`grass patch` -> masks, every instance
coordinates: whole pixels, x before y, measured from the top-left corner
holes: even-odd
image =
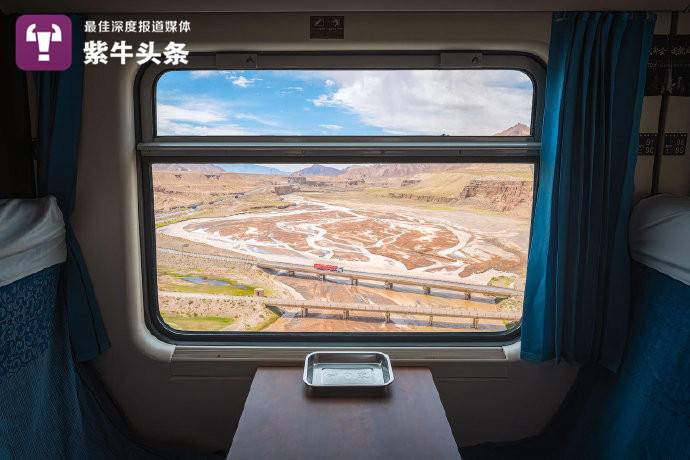
[[[158,276],[162,276],[162,275],[182,278],[180,277],[200,276],[204,276],[199,270],[194,270],[188,273],[180,273],[173,270],[169,268],[158,267],[157,270]]]
[[[427,202],[411,199],[405,199],[406,203],[413,207],[424,210],[435,211],[458,211],[460,208],[457,206],[452,206],[448,204],[443,204]]]
[[[507,297],[509,298],[497,299],[497,305],[499,310],[504,311],[521,312],[523,304],[523,297]]]
[[[235,296],[250,296],[254,295],[254,287],[243,285],[239,287],[233,285],[221,286],[217,286],[202,284],[186,283],[184,280],[179,283],[166,282],[164,281],[159,283],[160,290],[167,291],[187,293],[222,295]]]
[[[235,321],[235,318],[230,317],[210,316],[189,316],[172,314],[161,312],[161,315],[166,324],[175,329],[189,331],[218,331],[231,324]]]
[[[155,223],[155,228],[157,229],[166,226],[185,221],[198,218],[204,217],[208,217],[210,214],[210,210],[203,210],[188,214],[182,215],[166,219],[165,219]]]
[[[520,320],[515,320],[517,321],[504,321],[504,325],[507,332],[516,328],[520,325]]]
[[[233,214],[238,214],[249,213],[261,210],[283,209],[292,205],[280,197],[272,193],[261,193],[259,194],[252,194],[246,197],[242,200],[238,202],[233,210]]]
[[[165,291],[205,294],[236,296],[253,296],[258,286],[247,284],[242,284],[233,279],[220,277],[207,276],[200,272],[183,274],[167,269],[158,269],[158,285],[160,290]],[[225,285],[215,285],[204,283],[195,283],[182,279],[186,277],[201,277],[207,280],[214,281],[220,281],[226,283]],[[272,296],[271,290],[263,288],[266,296]]]
[[[513,277],[503,276],[496,276],[491,278],[491,279],[488,283],[489,286],[498,287],[509,288],[513,283],[515,279]]]
[[[268,307],[269,312],[269,316],[261,322],[247,329],[248,331],[257,332],[262,330],[266,328],[272,324],[276,321],[282,316],[280,312],[275,310],[274,308]]]

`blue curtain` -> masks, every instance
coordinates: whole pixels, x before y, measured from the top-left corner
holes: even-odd
[[[524,315],[522,326],[522,358],[530,361],[561,360],[577,363],[597,363],[614,370],[619,366],[627,338],[630,304],[630,264],[627,247],[627,226],[631,204],[641,108],[647,63],[656,16],[648,13],[606,12],[587,13],[569,12],[553,14],[549,56],[539,181],[525,292]]]
[[[39,196],[55,195],[65,220],[68,255],[61,279],[72,350],[77,361],[88,361],[109,348],[110,344],[96,299],[90,277],[77,240],[70,224],[75,198],[80,130],[83,76],[83,58],[84,35],[83,18],[72,15],[73,60],[70,69],[60,72],[38,72],[39,90],[39,149],[37,186]]]

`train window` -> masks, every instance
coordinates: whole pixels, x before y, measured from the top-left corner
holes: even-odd
[[[418,68],[433,61],[385,61],[380,68],[339,68],[337,55],[325,60],[333,69],[313,69],[307,56],[303,69],[295,68],[294,61],[276,58],[268,69],[207,69],[208,57],[200,56],[194,69],[145,74],[140,78],[141,138],[138,145],[142,182],[144,255],[149,323],[153,330],[171,339],[220,342],[243,340],[399,341],[499,340],[519,333],[537,171],[543,68],[527,57],[487,60],[491,68]]]

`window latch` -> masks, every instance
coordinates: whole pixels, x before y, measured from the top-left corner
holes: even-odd
[[[256,69],[258,65],[258,59],[257,54],[245,53],[216,53],[215,58],[216,64],[216,68],[221,69]]]
[[[483,67],[484,64],[483,59],[483,54],[476,52],[449,52],[440,54],[440,68],[462,68]]]

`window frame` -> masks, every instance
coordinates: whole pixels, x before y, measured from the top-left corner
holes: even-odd
[[[144,65],[136,75],[134,91],[135,126],[139,200],[140,233],[145,319],[148,329],[158,338],[169,343],[189,345],[230,345],[234,346],[328,344],[335,346],[478,346],[503,345],[520,340],[521,322],[512,330],[500,332],[415,332],[393,333],[367,332],[296,333],[274,332],[223,332],[183,331],[173,329],[164,322],[159,312],[157,291],[155,225],[151,168],[154,163],[338,163],[403,163],[426,162],[455,163],[525,163],[534,165],[534,197],[538,187],[540,145],[546,77],[545,63],[532,55],[507,52],[369,52],[317,53],[313,52],[247,53],[190,53],[188,66],[180,68],[162,65]],[[156,136],[155,90],[159,78],[168,71],[213,70],[275,70],[280,69],[301,70],[368,69],[501,69],[523,71],[533,82],[531,136],[193,136]]]

